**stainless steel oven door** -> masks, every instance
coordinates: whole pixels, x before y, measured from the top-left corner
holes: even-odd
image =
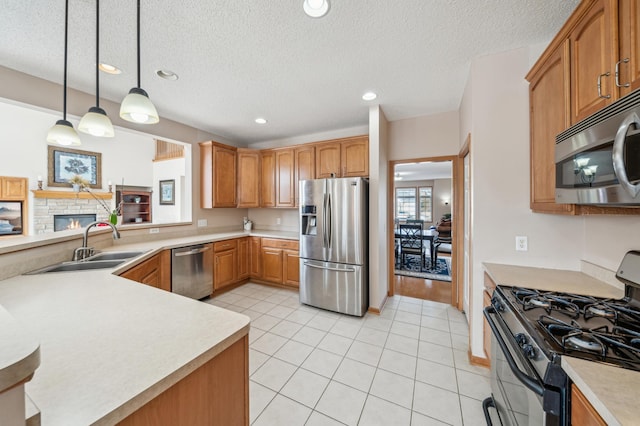
[[[522,350],[517,344],[513,335],[495,312],[493,307],[485,308],[485,315],[492,329],[492,352],[491,383],[494,402],[503,426],[536,426],[545,425],[546,417],[543,407],[542,394],[544,388],[538,374],[530,363],[522,354]]]

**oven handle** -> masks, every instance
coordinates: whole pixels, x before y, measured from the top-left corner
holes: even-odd
[[[529,389],[541,397],[544,392],[544,387],[539,382],[539,381],[523,372],[519,369],[499,331],[491,315],[496,313],[496,309],[492,306],[484,308],[484,315],[502,351],[503,352],[511,370],[516,377]]]

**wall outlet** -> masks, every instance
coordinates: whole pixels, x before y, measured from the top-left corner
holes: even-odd
[[[200,227],[206,227],[208,224],[208,220],[206,219],[198,219],[197,222],[197,226]]]
[[[150,228],[149,231],[150,234],[156,234],[160,232],[160,229],[158,228]]]
[[[528,251],[528,241],[526,236],[516,236],[515,239],[515,247],[516,251]]]
[[[276,225],[281,225],[281,218],[279,217],[277,218],[276,219]]]

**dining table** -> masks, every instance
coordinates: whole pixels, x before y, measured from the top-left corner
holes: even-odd
[[[424,229],[421,234],[421,238],[423,241],[428,240],[430,249],[429,253],[430,255],[430,264],[432,269],[435,268],[437,257],[435,254],[435,244],[437,240],[439,233],[436,229]],[[399,228],[395,228],[395,239],[401,240],[402,236]]]

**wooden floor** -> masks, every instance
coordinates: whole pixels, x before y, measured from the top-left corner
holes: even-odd
[[[425,279],[398,275],[394,275],[395,294],[450,304],[452,295],[452,283],[448,282]]]

